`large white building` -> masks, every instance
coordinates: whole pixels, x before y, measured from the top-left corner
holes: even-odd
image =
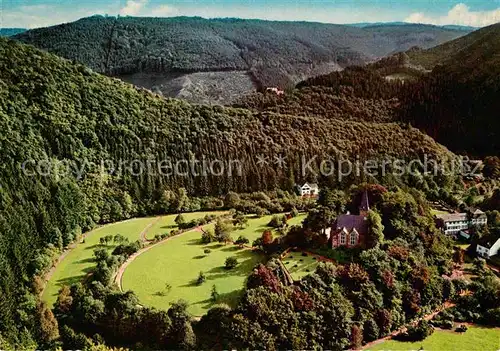
[[[464,213],[441,214],[435,216],[438,227],[442,229],[445,234],[451,235],[455,235],[462,231],[464,231],[476,226],[483,226],[487,224],[487,217],[485,213],[480,210],[473,210],[470,214]]]

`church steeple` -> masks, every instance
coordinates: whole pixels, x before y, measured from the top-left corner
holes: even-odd
[[[367,216],[369,211],[370,210],[368,197],[367,190],[365,190],[362,195],[362,196],[359,208],[359,214],[362,216]]]

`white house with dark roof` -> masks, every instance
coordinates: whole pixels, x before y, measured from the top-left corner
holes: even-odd
[[[297,187],[298,190],[300,195],[303,196],[315,196],[319,194],[319,188],[317,184],[315,183],[305,183],[305,184],[301,186],[299,184]]]
[[[477,244],[476,249],[477,254],[483,257],[488,258],[492,256],[497,255],[500,249],[500,238],[494,237],[490,235],[486,235],[485,237],[481,238]]]
[[[443,230],[445,234],[449,235],[453,235],[457,234],[461,231],[469,229],[469,221],[468,217],[466,213],[454,213],[452,214],[442,214],[436,215],[436,221],[438,226]]]

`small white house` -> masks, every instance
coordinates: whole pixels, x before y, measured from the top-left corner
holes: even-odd
[[[302,196],[315,196],[319,194],[319,188],[317,184],[313,183],[305,183],[304,185],[300,186],[298,186],[299,194]]]
[[[485,238],[481,238],[481,239],[477,245],[476,250],[477,254],[483,257],[488,258],[492,256],[497,255],[500,249],[500,238],[495,238],[487,237]]]

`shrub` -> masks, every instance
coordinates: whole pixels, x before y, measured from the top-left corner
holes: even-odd
[[[196,284],[199,285],[203,284],[206,280],[206,278],[205,274],[201,271],[200,270],[199,275],[196,281]]]
[[[249,240],[245,237],[243,236],[239,236],[237,240],[235,242],[236,244],[241,245],[249,244]]]
[[[451,320],[445,320],[441,323],[440,327],[444,329],[452,329],[454,325],[454,322]]]
[[[175,220],[174,220],[176,224],[180,226],[180,225],[185,223],[185,219],[183,215],[181,214],[180,214],[176,216]]]
[[[429,324],[429,322],[425,320],[420,320],[417,325],[408,327],[406,334],[406,339],[410,341],[420,341],[431,335],[434,331],[433,327]]]
[[[232,269],[236,267],[238,263],[237,259],[234,257],[228,257],[225,262],[225,268],[229,270],[230,269]]]
[[[274,215],[268,224],[269,227],[277,228],[283,226],[285,223],[286,225],[286,216]]]
[[[213,303],[217,302],[217,299],[218,301],[220,295],[219,294],[215,285],[212,286],[211,295],[211,299]]]
[[[210,229],[207,230],[202,232],[202,234],[201,239],[202,243],[207,244],[212,242],[215,241],[215,236],[212,230]]]

